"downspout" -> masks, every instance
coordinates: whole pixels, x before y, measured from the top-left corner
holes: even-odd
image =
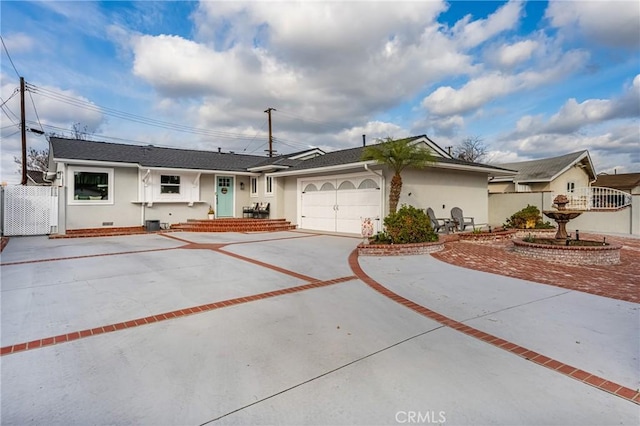
[[[383,217],[386,210],[384,191],[384,188],[386,188],[386,185],[385,178],[383,174],[370,169],[369,168],[367,163],[364,164],[364,169],[368,172],[369,172],[381,178],[381,193],[380,195],[381,199],[382,215]],[[379,231],[382,231],[382,225],[380,225],[380,227]],[[378,221],[382,221],[382,217],[380,217]]]
[[[145,225],[146,215],[146,189],[148,185],[148,179],[151,172],[152,171],[148,168],[146,172],[142,177],[141,181],[143,185],[141,189],[142,189],[142,193],[141,214],[141,221],[143,227]]]

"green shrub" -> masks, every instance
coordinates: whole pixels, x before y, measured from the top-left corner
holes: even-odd
[[[424,211],[411,206],[403,205],[397,212],[389,214],[384,220],[385,230],[388,237],[391,243],[400,244],[430,242],[438,241],[438,236],[432,229],[430,219]]]
[[[392,242],[389,236],[386,232],[382,231],[380,232],[379,232],[373,236],[370,242],[374,244],[389,244]]]
[[[505,228],[526,229],[547,229],[555,227],[548,221],[543,222],[540,211],[536,206],[528,205],[511,216],[504,225]]]

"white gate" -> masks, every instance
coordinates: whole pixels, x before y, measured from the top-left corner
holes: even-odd
[[[52,227],[57,227],[58,207],[58,187],[48,186],[8,186],[4,188],[4,198],[3,202],[4,210],[4,235],[11,236],[36,235],[44,235],[52,233]]]

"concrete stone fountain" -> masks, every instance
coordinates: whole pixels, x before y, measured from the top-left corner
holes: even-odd
[[[560,194],[552,201],[557,210],[544,210],[542,213],[546,216],[554,220],[558,225],[558,229],[555,238],[565,240],[568,236],[566,229],[566,224],[571,220],[581,215],[583,211],[567,210],[565,205],[569,203],[568,198],[564,195]]]
[[[576,230],[576,238],[572,240],[567,233],[566,226],[569,221],[579,216],[584,212],[575,210],[567,210],[566,206],[570,200],[564,195],[558,195],[554,200],[555,210],[544,210],[543,214],[552,219],[559,225],[554,239],[548,238],[534,238],[530,236],[521,240],[513,240],[514,252],[540,260],[578,265],[614,265],[620,263],[620,255],[621,245],[608,243],[605,237],[600,241],[580,239]]]

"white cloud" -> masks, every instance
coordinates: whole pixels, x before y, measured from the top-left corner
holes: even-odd
[[[431,113],[442,116],[452,114],[464,114],[481,107],[485,104],[499,98],[518,91],[534,89],[539,86],[553,83],[565,77],[583,65],[586,60],[586,53],[578,51],[569,51],[556,61],[547,63],[545,67],[538,70],[529,70],[514,74],[495,71],[478,77],[469,81],[459,89],[455,89],[449,86],[440,87],[424,98],[421,105]]]
[[[640,47],[640,2],[632,0],[625,1],[551,1],[546,12],[546,17],[550,19],[552,25],[561,29],[567,36],[572,37],[575,32],[582,34],[591,42],[616,47]]]
[[[456,23],[451,31],[465,48],[471,48],[477,46],[500,33],[515,28],[522,14],[522,10],[524,3],[519,1],[510,1],[488,17],[487,19],[482,19],[471,21],[471,17],[469,14]]]
[[[511,44],[504,44],[497,48],[495,52],[495,59],[499,66],[509,68],[511,68],[523,62],[525,62],[531,58],[534,52],[539,46],[538,42],[533,40],[525,40]]]
[[[2,36],[3,40],[6,47],[10,52],[26,52],[31,51],[35,44],[34,39],[27,34],[20,32]]]
[[[640,76],[636,76],[622,95],[608,99],[588,99],[582,102],[570,99],[554,114],[547,119],[542,115],[527,115],[519,119],[514,131],[499,138],[494,148],[502,153],[517,152],[519,158],[515,160],[498,160],[499,162],[520,161],[527,159],[548,157],[581,150],[589,150],[598,171],[611,171],[616,168],[619,173],[639,171],[640,163],[640,151],[639,147],[640,135]]]
[[[472,72],[476,69],[469,55],[463,52],[434,19],[446,7],[440,2],[318,3],[250,3],[202,2],[195,14],[197,42],[177,36],[133,35],[130,43],[134,74],[153,86],[162,97],[200,99],[202,103],[197,112],[200,124],[222,126],[249,117],[269,106],[291,111],[304,111],[320,121],[331,121],[345,128],[360,124],[373,112],[393,107],[440,78]]]
[[[609,99],[588,99],[580,103],[574,98],[570,99],[545,123],[541,116],[523,116],[517,123],[516,131],[520,134],[535,133],[566,134],[578,131],[583,128],[610,120],[630,118],[640,118],[640,74],[634,78],[631,85],[622,96]]]

